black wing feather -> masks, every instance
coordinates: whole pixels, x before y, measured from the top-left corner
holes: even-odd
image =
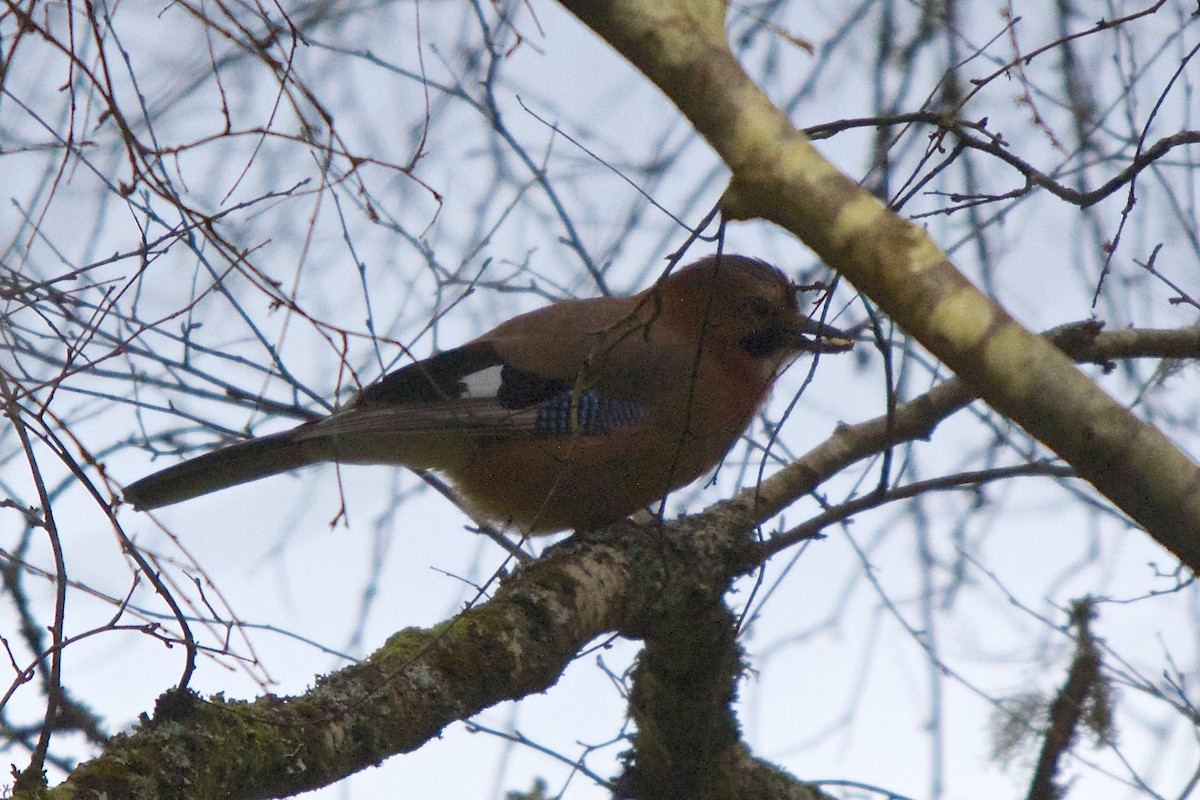
[[[478,342],[445,351],[386,375],[360,392],[353,410],[314,428],[307,436],[325,436],[332,427],[340,433],[397,430],[397,426],[412,430],[431,430],[440,427],[474,427],[480,432],[506,430],[544,436],[585,435],[605,435],[615,428],[644,422],[647,412],[632,402],[605,398],[588,389],[577,393],[570,380],[546,377],[506,364],[490,343]],[[493,369],[498,380],[493,397],[470,397],[469,379],[480,376]],[[410,406],[402,418],[387,413],[387,408]],[[532,416],[515,413],[527,410],[534,411]]]
[[[463,380],[466,376],[504,365],[503,360],[490,345],[465,345],[435,355],[392,372],[361,390],[357,398],[358,405],[400,405],[435,402],[458,399],[466,393],[467,387]]]
[[[460,399],[468,395],[467,377],[496,368],[500,369],[496,398],[504,409],[515,410],[535,406],[570,389],[571,384],[565,380],[545,377],[508,365],[489,343],[472,343],[448,350],[390,373],[362,390],[356,401],[359,406],[424,404]]]

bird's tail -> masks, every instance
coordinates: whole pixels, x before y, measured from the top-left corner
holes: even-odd
[[[140,510],[149,510],[176,503],[235,485],[294,469],[318,461],[307,441],[297,441],[293,430],[233,444],[167,468],[137,481],[125,488],[125,500]]]

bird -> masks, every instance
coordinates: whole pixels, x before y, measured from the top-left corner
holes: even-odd
[[[639,294],[563,300],[514,317],[468,343],[411,363],[362,388],[350,401],[330,415],[285,431],[235,443],[176,464],[132,483],[124,491],[125,500],[141,511],[160,508],[235,485],[320,462],[397,465],[439,473],[452,483],[475,514],[525,535],[592,529],[625,518],[714,469],[763,406],[775,377],[802,353],[837,353],[852,349],[854,336],[810,317],[799,308],[800,288],[776,267],[754,257],[717,253],[673,271]]]

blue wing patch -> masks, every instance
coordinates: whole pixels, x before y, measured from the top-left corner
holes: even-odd
[[[539,406],[535,425],[538,432],[547,435],[567,435],[576,434],[586,436],[606,435],[619,426],[641,423],[648,413],[633,401],[606,399],[591,391],[578,392],[565,391]],[[572,410],[575,410],[575,425],[572,424]]]

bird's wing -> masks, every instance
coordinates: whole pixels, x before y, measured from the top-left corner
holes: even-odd
[[[350,406],[326,419],[296,431],[297,440],[364,434],[388,437],[420,433],[534,438],[564,436],[599,436],[643,422],[648,411],[636,402],[578,386],[574,375],[547,376],[509,364],[490,342],[481,340],[444,352],[392,372],[362,390]]]

